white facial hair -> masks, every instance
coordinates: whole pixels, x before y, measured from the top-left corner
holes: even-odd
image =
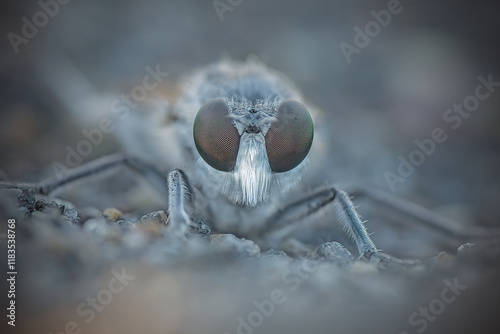
[[[242,190],[236,192],[237,197],[236,202],[244,205],[253,207],[266,199],[271,181],[272,172],[268,160],[264,137],[260,133],[254,134],[244,133],[241,138],[239,150],[235,167],[233,173],[233,179],[236,187]]]
[[[265,143],[265,139],[261,133],[243,133],[240,139],[240,145],[235,166],[233,172],[222,172],[212,168],[201,158],[198,162],[207,172],[219,192],[227,196],[229,200],[240,205],[248,207],[254,207],[268,198],[272,179],[272,172],[269,163]]]

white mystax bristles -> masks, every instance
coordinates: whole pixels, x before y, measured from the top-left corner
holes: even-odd
[[[209,166],[201,159],[197,163],[207,172],[209,177],[220,193],[224,194],[230,201],[243,206],[254,207],[268,198],[273,174],[270,167],[265,146],[265,138],[260,134],[254,134],[244,133],[240,141],[239,150],[235,167],[232,172],[222,172],[214,169]]]
[[[268,189],[270,185],[272,174],[267,155],[264,137],[260,134],[250,134],[244,133],[240,142],[240,146],[233,177],[237,187],[242,190],[235,194],[239,198],[235,198],[237,203],[252,207],[265,200],[268,194]],[[229,195],[234,198],[234,195]]]

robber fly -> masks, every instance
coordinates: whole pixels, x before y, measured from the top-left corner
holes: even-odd
[[[369,236],[347,193],[335,186],[325,186],[306,194],[300,185],[303,173],[314,173],[307,168],[309,157],[315,149],[315,109],[307,106],[299,92],[287,78],[255,61],[241,63],[224,61],[198,71],[188,78],[181,97],[167,108],[167,114],[159,118],[148,112],[132,114],[118,133],[125,143],[126,154],[107,156],[75,169],[62,179],[44,182],[34,187],[41,193],[48,193],[65,184],[123,163],[143,173],[156,183],[168,186],[168,229],[180,239],[194,219],[201,219],[217,232],[234,234],[240,237],[263,240],[271,247],[280,247],[284,240],[292,236],[295,229],[319,212],[330,210],[338,215],[323,215],[323,219],[338,220],[354,242],[361,258],[380,259],[381,255]],[[364,195],[370,196],[380,203],[411,214],[433,226],[459,236],[468,236],[469,232],[454,230],[447,221],[416,206],[380,193],[365,191]],[[475,236],[486,235],[485,231],[476,231]],[[9,187],[21,188],[20,184]]]

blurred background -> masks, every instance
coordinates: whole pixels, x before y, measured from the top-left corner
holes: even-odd
[[[81,130],[97,128],[100,119],[110,114],[113,101],[142,82],[148,66],[170,73],[154,94],[175,101],[184,75],[226,57],[242,61],[252,54],[269,66],[286,74],[304,94],[306,101],[322,110],[320,127],[327,133],[321,177],[316,183],[363,184],[409,199],[464,225],[499,226],[500,171],[500,90],[493,93],[454,130],[443,118],[445,111],[474,93],[480,76],[500,82],[500,24],[497,1],[461,1],[401,0],[398,14],[392,14],[389,23],[371,36],[365,47],[356,47],[356,26],[364,31],[367,24],[375,19],[372,11],[387,10],[389,1],[255,1],[153,1],[72,1],[54,6],[55,1],[45,1],[50,15],[36,14],[44,10],[38,1],[3,2],[0,12],[1,49],[0,60],[0,169],[4,175],[17,180],[33,181],[54,175],[53,162],[64,163],[68,146],[74,148],[84,137]],[[408,160],[417,140],[429,139],[435,128],[442,128],[447,137],[404,182],[396,183],[393,192],[386,179],[388,171],[397,174],[400,156]],[[367,204],[360,207],[362,214],[372,222],[369,229],[378,231],[373,238],[382,238],[385,250],[399,249],[399,254],[430,255],[434,250],[419,249],[420,239],[414,239],[411,250],[403,250],[398,236],[390,234],[390,228],[377,227],[378,216],[368,214]],[[86,161],[121,150],[119,141],[111,134],[86,157]],[[358,50],[347,57],[341,48],[343,42]],[[23,27],[34,20],[40,24],[35,30]]]

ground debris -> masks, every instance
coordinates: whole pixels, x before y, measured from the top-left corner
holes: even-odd
[[[164,211],[162,210],[158,211],[152,212],[143,216],[139,220],[134,226],[139,230],[150,236],[159,237],[164,237],[164,229],[167,224],[168,217]],[[120,223],[124,226],[125,223]]]
[[[191,235],[198,235],[202,237],[208,238],[211,234],[211,230],[209,226],[205,224],[203,220],[201,219],[192,219],[191,223],[189,226],[189,231]]]
[[[220,251],[226,253],[231,253],[237,255],[250,256],[248,257],[256,256],[260,255],[260,249],[253,241],[242,238],[239,238],[231,234],[215,234],[210,236],[211,245],[213,245]]]
[[[143,216],[139,219],[139,223],[143,224],[148,223],[154,223],[162,225],[166,225],[168,217],[165,211],[162,210],[149,213]]]
[[[64,212],[64,216],[68,218],[74,225],[78,225],[80,219],[78,211],[75,209],[65,209]]]
[[[26,209],[27,210],[26,214],[31,214],[35,209],[35,204],[36,200],[35,195],[35,190],[33,189],[23,189],[21,194],[17,198],[19,206]]]
[[[61,215],[63,214],[65,210],[65,206],[59,204],[54,201],[49,202],[45,200],[41,199],[43,200],[37,200],[35,203],[34,207],[36,211],[39,211],[45,213],[57,215]]]
[[[316,253],[320,258],[324,258],[337,264],[337,265],[344,266],[348,265],[354,262],[355,260],[354,256],[341,244],[337,242],[327,242],[322,244],[317,248]]]

